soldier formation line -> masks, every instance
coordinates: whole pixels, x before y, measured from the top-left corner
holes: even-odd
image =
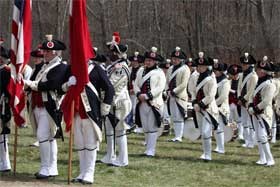
[[[126,167],[129,163],[127,141],[127,131],[137,128],[133,131],[142,131],[145,136],[145,151],[142,156],[153,158],[156,154],[156,145],[160,130],[167,130],[172,123],[175,137],[167,141],[174,142],[181,142],[184,135],[193,139],[202,138],[202,154],[199,158],[208,161],[212,161],[212,134],[215,134],[216,146],[213,151],[223,155],[226,151],[225,144],[225,132],[231,124],[236,124],[238,131],[237,139],[244,140],[243,147],[248,148],[258,147],[259,157],[255,164],[266,166],[274,166],[275,162],[271,152],[269,142],[276,143],[276,127],[279,122],[280,108],[280,79],[275,76],[280,70],[279,66],[269,61],[267,56],[258,61],[250,54],[246,53],[240,57],[240,65],[236,64],[228,65],[206,56],[203,52],[199,52],[197,58],[193,59],[187,57],[180,47],[176,47],[170,56],[171,60],[165,59],[157,52],[157,48],[153,47],[142,55],[137,52],[127,58],[128,46],[120,43],[119,33],[115,32],[110,42],[106,43],[108,50],[106,55],[101,54],[94,48],[96,56],[88,61],[88,72],[89,80],[80,95],[75,101],[73,126],[74,132],[74,144],[78,154],[80,174],[71,181],[75,183],[94,184],[95,163],[99,162],[118,167]],[[71,74],[71,66],[61,59],[61,52],[66,49],[65,43],[55,39],[50,35],[46,35],[46,39],[31,54],[34,67],[26,66],[24,73],[24,82],[25,92],[28,99],[27,109],[40,152],[40,167],[35,175],[36,179],[47,179],[58,175],[57,164],[57,139],[61,134],[63,95],[73,86],[77,85],[77,77]],[[4,47],[4,40],[0,38],[0,91],[1,126],[0,145],[0,172],[9,172],[11,168],[9,156],[8,137],[10,133],[10,122],[12,117],[9,101],[8,83],[11,75],[11,70],[9,65],[10,51]],[[96,160],[97,152],[102,139],[102,129],[105,136],[106,144],[106,153],[101,160]]]

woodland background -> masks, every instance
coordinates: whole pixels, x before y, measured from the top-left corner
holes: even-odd
[[[128,44],[129,48],[128,56],[136,50],[144,52],[154,46],[158,47],[159,51],[163,56],[168,57],[175,47],[179,46],[187,53],[188,57],[196,57],[199,50],[204,52],[208,55],[221,61],[228,63],[239,63],[239,58],[244,52],[248,52],[260,60],[265,54],[273,61],[280,62],[280,0],[87,0],[87,12],[91,35],[92,42],[94,46],[98,47],[100,52],[106,52],[106,47],[105,43],[111,40],[112,33],[117,30],[121,35],[121,43]],[[68,14],[69,8],[67,0],[33,0],[33,49],[44,39],[44,35],[52,33],[54,37],[68,43],[69,38],[68,29],[68,25],[69,19]],[[9,42],[5,44],[9,47],[10,39],[13,0],[0,0],[0,35]],[[69,54],[69,50],[63,54],[66,59]]]

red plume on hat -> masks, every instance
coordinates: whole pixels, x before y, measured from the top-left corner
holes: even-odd
[[[113,41],[118,44],[120,44],[120,36],[119,32],[114,32],[113,35],[112,41]]]

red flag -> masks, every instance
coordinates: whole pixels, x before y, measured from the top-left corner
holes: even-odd
[[[73,114],[71,114],[72,102],[77,99],[82,91],[89,80],[88,75],[88,62],[91,57],[94,57],[94,53],[92,47],[90,37],[86,12],[86,0],[71,0],[70,5],[70,48],[71,52],[70,53],[71,73],[76,77],[77,81],[77,85],[71,86],[66,95],[63,101],[62,106],[62,110],[64,114],[64,120],[66,124],[66,131],[69,131],[71,127]]]
[[[29,61],[31,48],[32,28],[32,9],[31,11],[32,0],[14,0],[13,17],[12,24],[11,47],[11,78],[9,83],[9,87],[8,89],[11,96],[10,104],[13,112],[15,122],[17,126],[22,126],[25,122],[24,115],[25,99],[25,95],[23,89],[24,84],[23,82],[22,73],[26,64]]]

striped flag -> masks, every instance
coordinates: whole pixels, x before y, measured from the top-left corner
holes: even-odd
[[[32,0],[14,0],[13,15],[12,25],[11,46],[11,79],[9,83],[9,92],[11,96],[10,104],[14,115],[14,120],[17,126],[22,126],[25,122],[24,115],[25,99],[25,95],[23,90],[23,86],[24,86],[22,73],[26,64],[29,61],[31,48],[32,28],[32,12],[31,8],[32,4]]]
[[[91,57],[95,57],[91,43],[86,12],[86,0],[70,0],[70,21],[69,25],[70,29],[70,53],[71,73],[76,77],[77,81],[77,85],[71,86],[66,95],[62,103],[62,107],[63,113],[69,115],[64,115],[64,120],[66,124],[66,131],[69,131],[72,124],[72,119],[71,110],[71,106],[73,101],[79,98],[80,93],[82,92],[85,86],[89,80],[88,75],[88,62]]]

